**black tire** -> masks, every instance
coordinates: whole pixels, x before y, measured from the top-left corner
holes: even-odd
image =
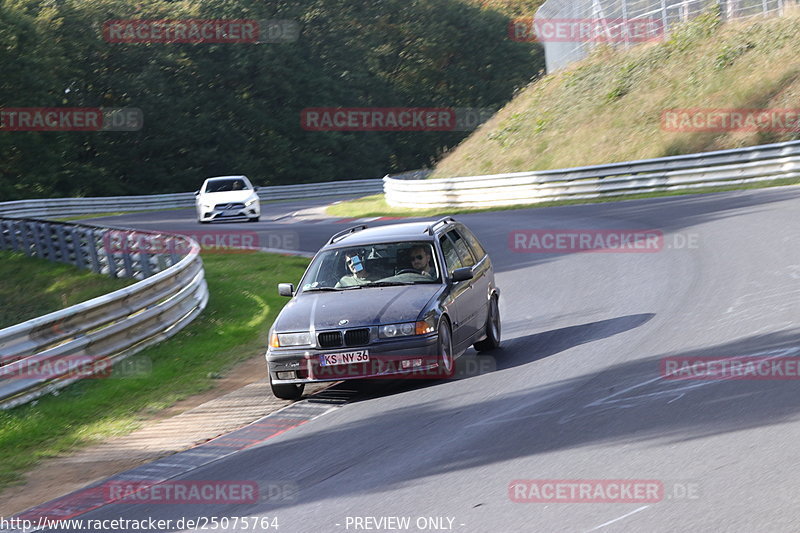
[[[487,322],[485,327],[486,339],[478,342],[474,343],[473,347],[479,352],[491,351],[499,347],[501,339],[501,325],[498,302],[496,295],[491,297],[489,304],[489,312],[487,316]]]
[[[260,216],[252,218],[250,218],[248,220],[248,222],[259,222],[260,220]]]
[[[199,220],[197,221],[201,224],[208,224],[211,222],[208,220]]]
[[[452,377],[455,371],[455,363],[453,353],[452,336],[449,322],[445,319],[442,319],[438,329],[438,358],[437,362],[440,370],[440,377]]]
[[[280,399],[289,400],[297,400],[301,398],[304,388],[304,384],[274,384],[270,378],[271,388],[273,395]]]

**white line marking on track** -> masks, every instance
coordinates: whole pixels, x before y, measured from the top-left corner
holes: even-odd
[[[649,505],[647,506],[643,506],[631,512],[621,516],[617,518],[604,523],[591,529],[586,532],[587,533],[598,530],[606,526],[621,520],[650,507]]]

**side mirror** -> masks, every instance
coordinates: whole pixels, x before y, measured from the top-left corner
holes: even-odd
[[[289,283],[278,283],[278,292],[280,296],[290,297],[294,297],[294,288],[293,284]]]
[[[259,188],[258,186],[254,186],[253,188],[254,192],[256,192],[260,189]]]
[[[451,277],[454,282],[458,282],[468,280],[473,278],[474,276],[472,269],[472,267],[463,267],[457,269],[453,271]]]

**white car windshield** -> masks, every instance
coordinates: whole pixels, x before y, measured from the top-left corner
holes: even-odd
[[[385,243],[334,249],[320,253],[316,256],[300,284],[301,291],[328,290],[341,290],[398,285],[441,283],[440,271],[431,242],[400,242],[398,243]]]
[[[250,188],[244,180],[236,178],[225,179],[209,181],[206,186],[205,193],[226,192],[244,190],[250,190]]]

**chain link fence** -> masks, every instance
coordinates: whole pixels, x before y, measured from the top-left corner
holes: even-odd
[[[528,36],[530,40],[539,40],[545,48],[547,71],[551,72],[586,57],[592,49],[601,44],[608,44],[616,46],[630,46],[645,41],[663,39],[672,25],[687,21],[718,6],[723,19],[730,19],[764,15],[781,14],[787,6],[796,4],[796,0],[548,0],[539,8],[534,19],[522,19],[515,21],[514,37],[521,40]]]

